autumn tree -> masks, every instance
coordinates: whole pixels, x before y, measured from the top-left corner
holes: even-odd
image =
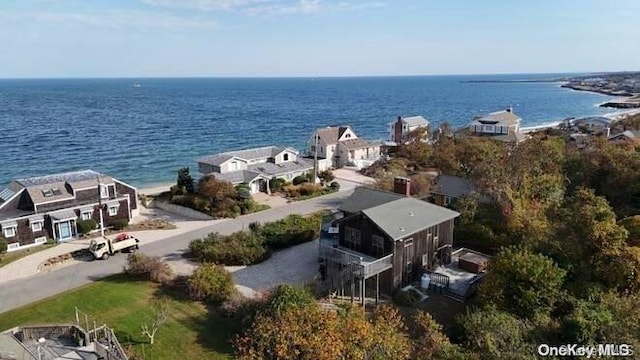
[[[431,148],[427,141],[428,137],[428,129],[424,127],[420,127],[407,133],[402,142],[398,145],[397,156],[405,158],[416,167],[422,167],[426,164],[431,152]]]
[[[589,189],[579,189],[574,195],[565,199],[561,207],[552,215],[555,221],[554,232],[555,236],[547,245],[546,251],[556,259],[562,267],[568,270],[573,280],[586,283],[598,281],[608,286],[615,287],[622,285],[606,281],[608,268],[602,266],[616,257],[623,251],[628,232],[616,222],[616,216],[604,197],[594,195],[594,191]]]
[[[457,346],[451,343],[449,339],[442,331],[442,326],[436,322],[429,313],[419,310],[413,316],[410,326],[410,333],[413,340],[412,345],[411,359],[423,360],[438,359],[453,359],[462,358],[463,354]]]
[[[520,247],[516,248],[505,248],[491,261],[490,270],[480,287],[478,293],[481,305],[494,305],[500,310],[507,311],[521,317],[531,317],[539,313],[548,313],[561,295],[565,272],[561,269],[549,258],[541,254],[536,254],[525,248]]]

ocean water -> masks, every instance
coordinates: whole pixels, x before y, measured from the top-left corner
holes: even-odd
[[[349,78],[289,78],[107,79],[0,80],[0,186],[4,186],[12,179],[89,168],[109,174],[141,187],[173,182],[178,168],[189,165],[196,174],[196,157],[219,152],[270,144],[292,146],[302,150],[315,127],[339,124],[351,124],[359,136],[371,139],[387,139],[388,124],[398,116],[423,115],[433,124],[447,120],[455,127],[463,126],[476,115],[512,107],[523,119],[522,126],[534,126],[571,117],[601,114],[612,111],[596,107],[611,97],[559,88],[559,83],[527,82],[468,83],[469,80],[493,80],[546,79],[563,75],[437,76]]]

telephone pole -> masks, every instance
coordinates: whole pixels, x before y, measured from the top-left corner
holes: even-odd
[[[313,183],[316,184],[318,180],[318,145],[319,141],[318,136],[318,132],[316,129],[315,137],[314,156],[314,176]]]
[[[103,216],[102,195],[102,186],[100,178],[100,175],[97,176],[98,184],[98,191],[99,211],[99,215],[100,225],[101,237],[105,238],[104,237],[104,221]]]

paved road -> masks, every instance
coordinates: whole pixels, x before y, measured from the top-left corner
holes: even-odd
[[[13,281],[0,285],[0,313],[61,293],[113,274],[121,272],[126,260],[126,256],[119,254],[106,261],[93,261],[81,262],[47,273],[40,274],[27,278]],[[141,251],[151,256],[181,257],[191,240],[201,238],[214,231],[224,234],[228,234],[248,227],[249,223],[256,221],[264,222],[277,220],[294,213],[306,214],[323,209],[336,207],[341,201],[352,193],[352,188],[340,192],[245,216],[234,219],[230,219],[214,225],[152,243],[141,245]]]

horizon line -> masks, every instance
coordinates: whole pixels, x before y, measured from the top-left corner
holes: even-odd
[[[436,74],[406,74],[386,75],[382,74],[362,75],[195,75],[173,76],[158,76],[154,75],[148,76],[56,76],[31,77],[29,76],[23,77],[0,77],[0,80],[79,80],[132,79],[290,79],[355,78],[380,78],[403,77],[435,77],[458,76],[493,76],[516,75],[556,75],[579,74],[606,74],[629,73],[640,72],[640,70],[618,70],[614,71],[580,71],[558,72],[534,72],[512,73],[508,72],[500,73],[458,73]]]

